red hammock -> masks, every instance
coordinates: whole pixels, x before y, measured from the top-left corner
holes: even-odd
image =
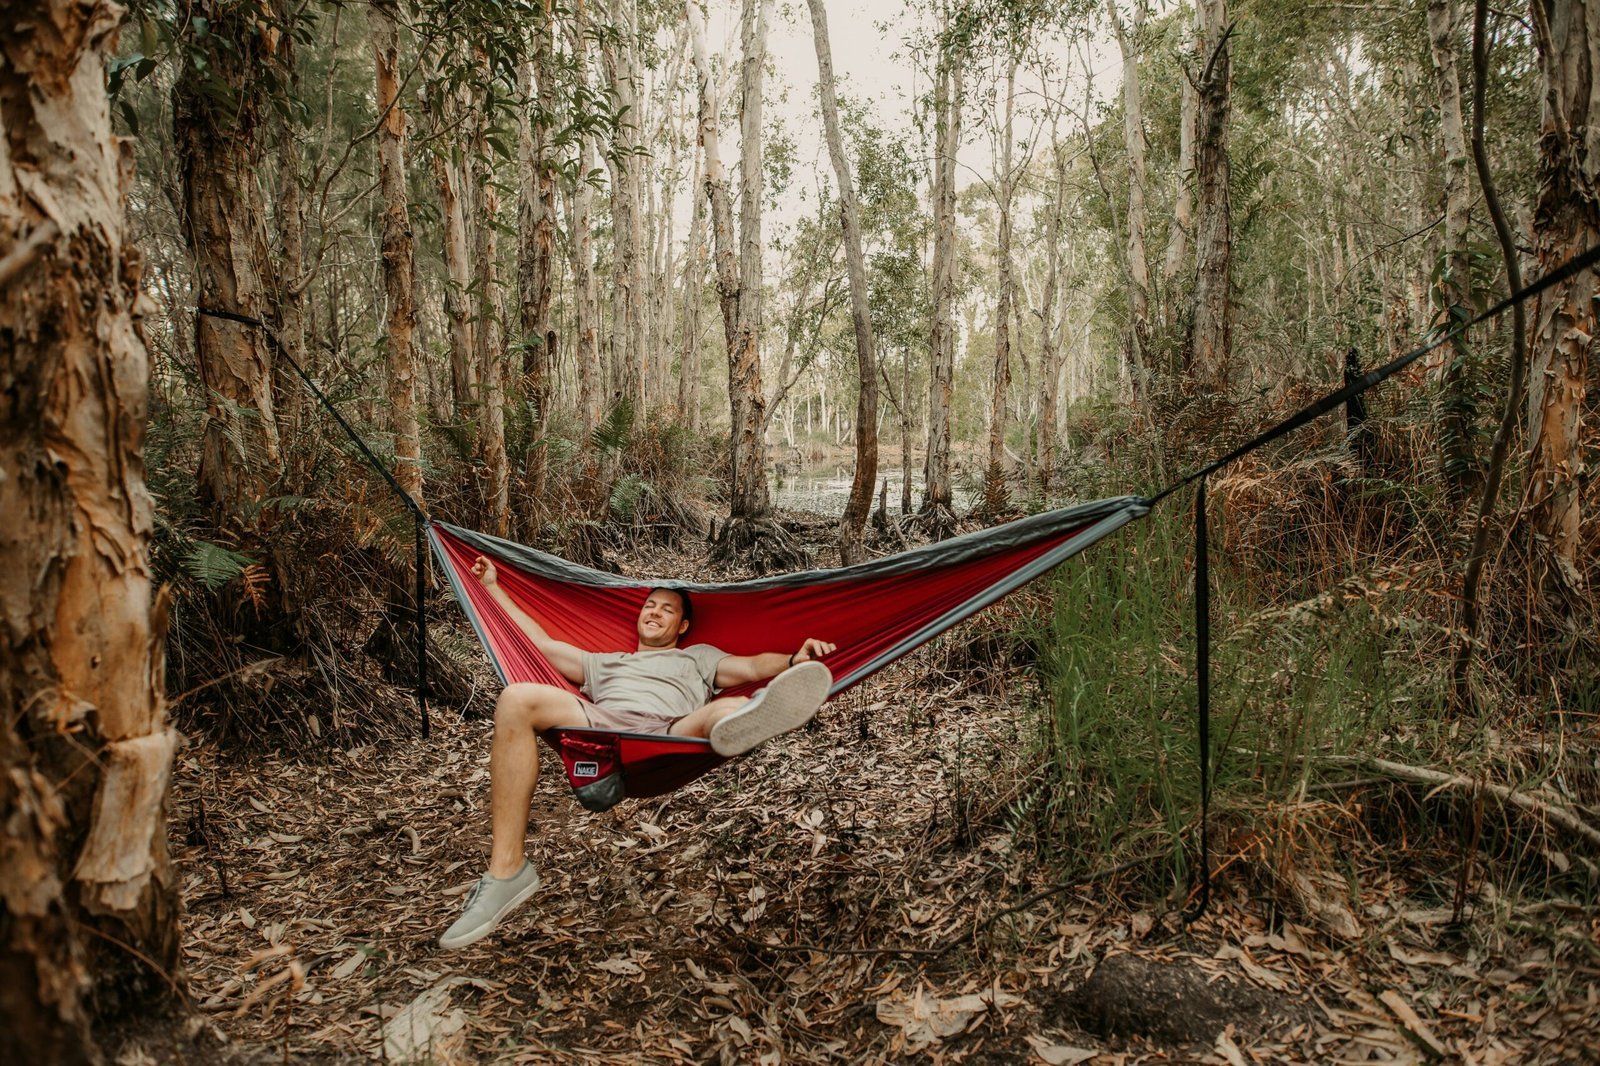
[[[684,588],[693,594],[694,617],[684,643],[709,643],[735,656],[796,649],[808,636],[834,642],[839,649],[824,660],[834,674],[833,696],[1141,515],[1149,509],[1141,498],[1123,497],[1050,512],[852,567],[722,584],[640,580],[592,570],[501,539],[435,521],[429,531],[434,551],[504,682],[538,682],[578,690],[556,671],[470,572],[480,553],[495,561],[501,588],[556,639],[593,651],[633,651],[637,644],[636,622],[645,594],[651,587]],[[545,738],[560,753],[570,782],[584,806],[602,811],[623,797],[655,796],[674,790],[723,762],[704,739],[565,728],[549,731]],[[729,689],[725,694],[748,693],[758,684]]]

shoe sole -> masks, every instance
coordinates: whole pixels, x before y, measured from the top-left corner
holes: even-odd
[[[790,668],[773,678],[766,689],[749,704],[720,721],[711,729],[709,739],[714,752],[725,757],[740,755],[776,736],[799,727],[811,719],[826,699],[832,683],[832,676],[826,665],[809,660]]]
[[[536,875],[532,883],[517,894],[497,911],[487,923],[468,933],[454,938],[441,937],[439,944],[442,949],[452,950],[467,946],[491,934],[510,912],[528,900],[540,886],[540,880]]]

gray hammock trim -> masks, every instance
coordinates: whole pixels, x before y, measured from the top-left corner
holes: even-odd
[[[586,567],[518,543],[443,522],[432,523],[454,537],[527,572],[572,584],[592,587],[685,589],[690,592],[761,591],[898,575],[945,567],[1030,543],[1119,514],[1126,515],[1119,525],[1148,513],[1149,504],[1143,497],[1123,496],[1090,502],[1038,514],[848,567],[794,572],[735,582],[711,583],[619,575]]]

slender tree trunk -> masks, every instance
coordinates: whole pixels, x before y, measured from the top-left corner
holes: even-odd
[[[990,515],[1002,512],[1009,503],[1004,465],[1005,457],[1006,403],[1011,381],[1010,359],[1011,325],[1014,317],[1015,287],[1012,258],[1013,123],[1017,59],[1013,55],[1008,61],[999,173],[996,178],[998,218],[997,248],[998,268],[998,291],[996,311],[995,349],[990,410],[988,453],[984,507]]]
[[[1188,256],[1188,243],[1193,227],[1194,170],[1195,166],[1194,137],[1197,122],[1198,96],[1193,81],[1185,77],[1180,79],[1179,151],[1171,220],[1162,271],[1163,322],[1169,337],[1177,335],[1178,317],[1182,302],[1180,286]],[[1185,34],[1184,50],[1186,54],[1194,52],[1192,34]],[[1173,370],[1169,355],[1168,372]]]
[[[635,61],[636,12],[632,0],[613,0],[612,21],[621,41],[608,37],[600,48],[606,76],[624,121],[615,150],[609,154],[614,251],[613,278],[613,389],[630,402],[637,413],[644,412],[643,363],[645,356],[645,281],[642,256],[643,229],[640,211],[640,170],[644,163],[638,152],[642,135],[637,65]]]
[[[257,176],[262,164],[262,115],[254,80],[269,58],[258,24],[241,8],[216,0],[195,4],[190,13],[209,19],[210,33],[196,44],[208,58],[204,73],[188,62],[173,89],[174,133],[184,189],[184,231],[193,260],[199,307],[269,320],[269,294],[275,290],[264,242],[264,208]],[[264,497],[282,468],[274,402],[272,360],[261,329],[201,314],[195,326],[196,357],[207,411],[196,481],[216,524],[250,528],[252,507]]]
[[[448,276],[443,298],[449,323],[452,398],[455,417],[464,422],[477,400],[475,364],[477,347],[476,328],[470,294],[472,271],[466,207],[464,203],[465,181],[460,161],[466,147],[461,133],[462,111],[457,94],[443,77],[435,73],[429,95],[433,122],[434,143],[430,148],[430,158],[440,197],[440,210],[444,240],[443,255]]]
[[[934,217],[934,247],[932,261],[932,307],[930,333],[930,372],[928,438],[924,472],[924,499],[922,511],[932,535],[940,539],[954,530],[951,476],[951,407],[954,373],[954,325],[952,321],[956,260],[955,237],[955,166],[960,137],[963,86],[962,69],[958,58],[946,51],[939,60],[935,76],[934,117],[936,128],[933,193]]]
[[[1143,25],[1144,0],[1132,0],[1132,38],[1127,32],[1118,14],[1115,0],[1106,0],[1107,13],[1121,53],[1124,114],[1124,142],[1128,165],[1128,201],[1126,255],[1129,275],[1129,325],[1130,365],[1136,374],[1148,378],[1151,371],[1149,302],[1151,285],[1146,246],[1147,227],[1145,141],[1142,113],[1142,86],[1138,63],[1137,37]],[[1148,381],[1136,383],[1135,393],[1141,395],[1148,390]]]
[[[866,561],[862,535],[870,511],[878,466],[876,350],[869,305],[869,293],[861,236],[860,211],[840,129],[827,18],[823,0],[808,0],[819,67],[819,86],[826,138],[840,194],[840,214],[851,293],[851,306],[857,353],[859,389],[855,439],[856,463],[849,497],[840,526],[840,553],[844,566]]]
[[[1570,587],[1581,587],[1580,549],[1584,519],[1582,488],[1588,477],[1584,455],[1594,450],[1597,421],[1593,395],[1597,365],[1592,348],[1600,325],[1595,308],[1596,272],[1590,270],[1540,295],[1534,307],[1529,377],[1528,421],[1531,530],[1547,544],[1556,576]],[[1595,145],[1600,122],[1600,12],[1592,2],[1537,0],[1532,5],[1543,101],[1538,172],[1540,186],[1533,227],[1534,254],[1542,273],[1552,271],[1577,254],[1600,245],[1600,149]]]
[[[534,442],[527,457],[529,513],[529,529],[536,529],[543,516],[540,510],[545,497],[548,462],[544,441],[550,413],[554,351],[551,312],[554,285],[556,193],[549,127],[555,116],[556,100],[553,63],[554,35],[553,15],[547,11],[536,14],[531,62],[522,64],[523,98],[533,106],[524,106],[519,124],[519,152],[520,172],[518,263],[523,392],[535,411]]]
[[[478,268],[477,360],[480,392],[479,455],[484,467],[485,495],[491,533],[502,538],[510,533],[509,463],[505,435],[505,369],[504,312],[498,269],[498,232],[494,223],[498,213],[498,189],[495,183],[487,135],[490,118],[479,104],[474,106],[472,150],[473,187],[479,212],[474,255]],[[479,55],[481,77],[489,78],[488,58]]]
[[[684,302],[680,355],[678,405],[681,418],[691,434],[698,432],[700,417],[700,365],[699,336],[706,251],[706,201],[700,192],[704,187],[704,155],[697,136],[695,140],[694,179],[690,190],[692,203],[690,233],[686,250],[682,289]]]
[[[603,366],[599,338],[599,304],[595,278],[591,218],[594,191],[588,180],[594,165],[594,138],[586,132],[578,138],[578,164],[576,177],[569,194],[571,213],[568,246],[573,279],[574,357],[576,363],[580,419],[586,439],[598,423],[602,401]],[[575,82],[581,87],[588,87],[588,36],[583,5],[577,5],[572,16],[571,48]]]
[[[1198,104],[1196,170],[1199,191],[1196,251],[1196,279],[1187,367],[1199,388],[1223,394],[1228,388],[1231,358],[1231,213],[1229,193],[1230,164],[1227,141],[1230,103],[1229,29],[1225,0],[1196,0],[1198,36],[1205,60],[1197,81]]]
[[[165,722],[163,691],[165,601],[154,595],[148,559],[154,512],[143,469],[149,361],[134,309],[140,297],[140,257],[127,239],[124,200],[132,176],[133,146],[112,136],[104,71],[116,49],[121,7],[96,0],[39,0],[0,21],[0,329],[0,576],[0,1056],[13,1063],[74,1064],[101,1061],[90,1026],[96,1012],[146,1012],[180,980],[175,879],[167,851],[165,812],[177,735]]]
[[[277,229],[278,233],[278,289],[274,302],[277,315],[277,336],[286,354],[301,366],[309,368],[305,311],[306,268],[304,251],[306,223],[300,184],[301,160],[301,134],[288,108],[275,112],[274,133],[278,155]],[[298,441],[307,394],[303,382],[285,359],[274,362],[276,410],[280,440]],[[274,0],[275,15],[283,22],[283,32],[278,36],[276,63],[287,76],[288,93],[297,94],[299,85],[294,49],[298,7],[289,0]],[[308,449],[290,447],[285,457],[291,488],[299,488],[312,461]]]
[[[368,11],[375,60],[380,182],[383,199],[382,259],[386,302],[384,322],[388,364],[387,393],[390,420],[395,439],[395,479],[418,504],[423,503],[420,431],[417,410],[417,363],[413,341],[416,314],[413,300],[414,248],[407,199],[404,151],[406,116],[400,100],[399,31],[391,9],[394,0],[374,0]]]
[[[1055,134],[1055,121],[1052,115],[1052,144],[1054,187],[1046,223],[1047,273],[1042,287],[1040,316],[1041,352],[1039,419],[1039,479],[1042,492],[1047,498],[1057,463],[1057,424],[1062,363],[1060,322],[1056,308],[1061,284],[1061,224],[1066,192],[1066,166],[1062,148]]]
[[[1440,118],[1440,130],[1443,148],[1444,250],[1436,293],[1442,314],[1439,327],[1450,330],[1469,319],[1471,284],[1467,254],[1468,227],[1473,194],[1467,176],[1468,159],[1457,58],[1459,46],[1460,11],[1455,0],[1428,0],[1427,16]],[[1474,362],[1464,335],[1453,340],[1442,378],[1441,463],[1450,498],[1459,503],[1476,491],[1481,477],[1474,439],[1477,416],[1476,377]]]
[[[725,544],[730,548],[750,534],[739,529],[769,522],[770,504],[766,474],[764,395],[762,390],[760,348],[763,322],[762,221],[762,120],[767,31],[771,0],[745,0],[742,15],[743,61],[741,79],[739,278],[736,324],[729,349],[730,435],[730,521],[724,531]]]

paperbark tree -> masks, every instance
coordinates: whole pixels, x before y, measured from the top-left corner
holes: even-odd
[[[678,405],[680,417],[691,434],[698,432],[700,417],[700,362],[699,341],[701,310],[706,263],[706,199],[701,194],[704,184],[704,154],[696,137],[694,148],[694,173],[690,190],[692,202],[690,232],[685,252],[682,289],[684,306],[681,318],[682,327],[679,364]]]
[[[165,813],[176,735],[165,722],[163,691],[164,601],[154,595],[148,559],[154,513],[143,470],[149,361],[139,324],[140,258],[127,239],[123,199],[132,177],[132,146],[112,136],[104,67],[115,54],[122,8],[103,0],[39,0],[0,20],[0,335],[0,578],[0,1054],[9,1062],[78,1064],[101,1060],[91,1026],[99,1013],[147,1010],[179,981],[176,883],[167,851]]]
[[[1060,316],[1056,308],[1061,286],[1062,215],[1065,207],[1066,185],[1066,163],[1063,148],[1058,139],[1056,115],[1051,112],[1053,189],[1048,202],[1046,224],[1046,275],[1041,290],[1039,315],[1041,335],[1041,355],[1038,442],[1038,475],[1041,493],[1047,496],[1057,463],[1057,423],[1062,365]]]
[[[775,530],[770,519],[771,507],[766,474],[765,420],[761,373],[761,340],[763,324],[762,215],[762,122],[767,30],[772,0],[744,0],[741,18],[742,57],[740,112],[739,284],[736,320],[729,347],[730,441],[730,515],[719,546],[725,555],[744,551]]]
[[[686,9],[699,89],[698,134],[705,158],[704,188],[711,214],[717,282],[729,368],[730,434],[730,515],[718,541],[718,553],[725,558],[737,554],[755,562],[758,569],[795,560],[794,552],[772,520],[765,466],[764,415],[760,355],[762,317],[761,296],[761,119],[766,30],[771,0],[745,0],[741,18],[741,37],[744,53],[741,71],[741,194],[739,235],[735,244],[731,199],[720,153],[717,95],[711,74],[703,17],[694,0],[687,0]]]
[[[1106,0],[1106,9],[1122,58],[1123,130],[1128,169],[1128,199],[1126,255],[1130,285],[1128,293],[1129,311],[1128,343],[1130,347],[1129,364],[1137,375],[1148,377],[1152,369],[1150,354],[1150,275],[1146,249],[1147,228],[1145,139],[1142,106],[1142,85],[1139,71],[1136,39],[1143,25],[1145,0],[1132,0],[1132,35],[1127,31],[1119,15],[1115,0]],[[1135,390],[1142,395],[1148,383],[1138,382]]]
[[[1582,489],[1587,475],[1584,454],[1596,435],[1594,338],[1600,330],[1594,299],[1598,276],[1591,269],[1541,294],[1535,305],[1531,340],[1528,406],[1530,529],[1548,545],[1553,575],[1571,587],[1582,583],[1579,552],[1584,519]],[[1600,152],[1593,143],[1600,124],[1600,12],[1591,0],[1536,0],[1530,7],[1534,22],[1543,105],[1538,164],[1539,194],[1533,221],[1534,254],[1542,273],[1556,269],[1570,258],[1600,244]]]
[[[939,540],[953,532],[954,521],[950,458],[951,444],[951,408],[954,374],[954,325],[952,319],[956,260],[955,237],[955,166],[960,137],[963,84],[962,66],[947,44],[941,51],[934,77],[934,121],[936,130],[933,180],[934,246],[932,255],[928,440],[924,471],[924,500],[920,514],[930,534]]]
[[[530,526],[536,527],[542,516],[539,511],[546,490],[547,452],[543,443],[550,413],[555,336],[550,324],[555,262],[556,192],[550,128],[556,117],[553,14],[540,8],[535,14],[531,58],[520,66],[523,103],[519,125],[519,229],[518,242],[519,322],[521,331],[523,392],[535,410],[534,444],[527,459]]]
[[[1188,257],[1188,244],[1193,225],[1194,163],[1194,140],[1198,103],[1196,90],[1192,80],[1186,77],[1180,80],[1179,151],[1176,166],[1176,184],[1166,247],[1163,259],[1161,294],[1162,320],[1168,335],[1175,335],[1182,302],[1180,283]],[[1182,48],[1186,55],[1193,51],[1192,33],[1186,35]],[[1167,373],[1172,371],[1171,358],[1168,354]]]
[[[593,191],[588,179],[594,167],[594,136],[585,130],[578,138],[576,176],[568,192],[569,224],[568,255],[573,281],[574,360],[576,365],[580,422],[586,440],[599,420],[603,379],[598,324],[599,316],[591,224]],[[570,22],[571,30],[569,39],[574,81],[581,94],[588,91],[588,35],[584,5],[575,6]]]
[[[1469,163],[1457,58],[1460,34],[1460,10],[1455,0],[1428,0],[1427,17],[1443,148],[1444,247],[1436,292],[1441,315],[1438,328],[1452,329],[1471,318],[1470,302],[1471,284],[1467,245],[1472,193],[1467,173]],[[1457,503],[1476,490],[1480,477],[1474,439],[1477,410],[1476,385],[1472,354],[1464,335],[1451,342],[1441,381],[1442,416],[1440,426],[1441,464],[1448,492]]]
[[[451,387],[454,416],[464,422],[477,400],[477,376],[475,366],[477,342],[470,290],[472,280],[469,229],[464,201],[466,181],[460,162],[466,151],[461,134],[464,117],[460,95],[440,70],[432,72],[427,97],[432,125],[431,165],[438,190],[444,242],[443,253],[448,277],[443,296],[449,327]]]
[[[645,408],[643,369],[645,338],[646,277],[643,267],[643,221],[640,213],[642,156],[640,106],[636,52],[637,12],[633,0],[613,0],[610,17],[616,33],[603,37],[600,50],[606,77],[622,121],[613,150],[606,155],[611,172],[611,204],[613,239],[612,389],[641,413]]]
[[[261,96],[254,82],[260,68],[272,61],[262,25],[244,7],[219,0],[199,0],[191,15],[208,20],[208,33],[192,43],[206,63],[186,62],[173,88],[173,126],[183,186],[183,226],[192,261],[199,306],[272,322],[269,295],[276,287],[263,237],[266,231],[258,174],[263,162]],[[251,511],[280,473],[281,457],[274,402],[272,361],[266,336],[255,327],[200,314],[195,324],[195,353],[207,410],[196,481],[216,525],[239,529],[252,527]]]
[[[494,223],[499,211],[499,193],[494,177],[487,136],[490,117],[480,104],[474,107],[472,182],[479,212],[474,255],[478,270],[476,289],[478,297],[476,341],[479,388],[478,453],[484,469],[484,495],[491,532],[500,537],[509,536],[511,518],[508,458],[505,431],[505,364],[504,309],[498,265],[498,231]],[[488,56],[479,55],[480,74],[486,81],[490,78]]]
[[[382,254],[386,302],[384,320],[388,372],[386,385],[390,421],[395,439],[395,479],[416,502],[422,503],[422,458],[417,403],[417,362],[413,341],[416,316],[413,296],[414,248],[407,199],[404,156],[406,117],[400,98],[399,30],[392,11],[393,0],[373,0],[368,11],[375,63],[380,185],[383,199]]]
[[[808,0],[819,67],[819,86],[826,139],[839,190],[841,223],[850,285],[852,318],[857,352],[859,390],[855,432],[856,463],[850,493],[840,525],[840,558],[844,566],[866,561],[862,535],[871,507],[878,463],[876,351],[869,306],[869,293],[861,235],[860,211],[840,128],[827,18],[823,0]]]
[[[1004,467],[1007,398],[1011,379],[1010,356],[1011,326],[1014,315],[1015,289],[1012,259],[1012,212],[1015,82],[1017,61],[1014,55],[1008,59],[1000,160],[996,180],[998,221],[997,234],[998,288],[996,309],[995,350],[992,380],[984,508],[991,515],[1001,513],[1009,502]]]
[[[1186,367],[1199,389],[1222,394],[1228,387],[1231,357],[1231,212],[1229,192],[1230,163],[1227,139],[1230,108],[1230,26],[1227,21],[1226,0],[1196,0],[1197,35],[1204,63],[1196,76],[1197,99],[1196,177],[1198,188],[1195,289]]]

